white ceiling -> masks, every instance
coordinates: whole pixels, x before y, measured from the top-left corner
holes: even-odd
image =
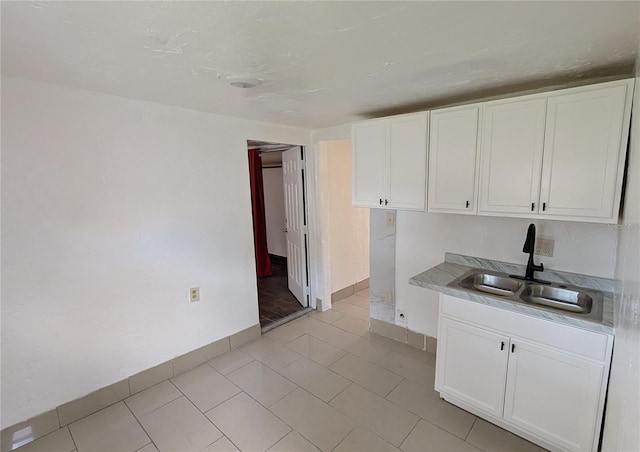
[[[360,118],[414,110],[493,94],[611,74],[630,74],[636,57],[640,25],[640,2],[593,2],[395,2],[360,1],[352,2],[292,2],[270,1],[246,2],[1,2],[2,70],[4,74],[238,117],[311,128],[341,124]],[[262,78],[263,85],[246,90],[230,87],[220,78],[232,74]]]

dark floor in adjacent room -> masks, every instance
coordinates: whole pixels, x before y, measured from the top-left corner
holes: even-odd
[[[262,328],[269,325],[278,320],[304,309],[290,291],[288,290],[286,261],[282,261],[272,258],[272,275],[267,277],[258,277],[258,295],[260,322]]]

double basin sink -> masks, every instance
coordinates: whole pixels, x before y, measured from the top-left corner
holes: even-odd
[[[551,311],[559,311],[569,315],[594,321],[602,321],[602,314],[603,294],[597,291],[563,284],[537,280],[523,280],[503,273],[480,269],[473,269],[448,284],[449,287],[461,289],[471,292]]]

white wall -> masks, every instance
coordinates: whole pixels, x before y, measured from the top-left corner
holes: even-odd
[[[536,256],[536,263],[543,261],[545,268],[612,278],[614,273],[617,239],[617,228],[607,225],[571,222],[551,221],[398,211],[396,234],[396,309],[407,310],[408,329],[437,337],[438,293],[408,284],[408,280],[413,276],[443,261],[445,251],[509,262],[525,264],[527,257],[522,251],[528,224],[536,223],[537,237],[555,239],[554,258]]]
[[[319,144],[320,159],[319,171],[320,175],[320,194],[322,222],[322,235],[327,257],[325,264],[326,274],[330,278],[325,280],[332,293],[363,280],[369,277],[369,209],[353,208],[351,197],[351,139],[323,141]]]
[[[338,126],[315,130],[311,132],[311,138],[312,146],[306,149],[308,214],[310,263],[310,289],[316,294],[318,310],[328,310],[331,306],[331,279],[327,231],[326,223],[328,219],[322,213],[326,207],[326,201],[322,199],[321,186],[326,184],[326,171],[321,173],[320,168],[326,164],[327,152],[320,153],[320,145],[322,141],[349,138],[351,134],[351,127],[349,123]]]
[[[3,428],[194,349],[258,323],[258,316],[246,139],[309,145],[310,134],[307,130],[276,126],[4,77],[2,81],[2,422]],[[202,300],[191,305],[187,300],[188,288],[199,285]]]
[[[287,256],[286,235],[283,230],[286,224],[284,195],[283,176],[282,168],[273,167],[275,168],[263,168],[264,202],[265,200],[265,215],[267,242],[268,252],[278,256]]]
[[[351,139],[338,140],[326,142],[327,146],[329,175],[328,180],[329,209],[331,268],[331,289],[334,293],[339,290],[369,277],[369,209],[363,208],[356,208],[352,206],[352,172]]]
[[[616,266],[616,278],[619,282],[616,300],[617,307],[614,319],[615,339],[603,442],[603,451],[636,451],[640,450],[640,378],[640,57],[636,63],[636,80],[634,106],[628,164],[626,193],[623,216],[619,231],[620,236]]]

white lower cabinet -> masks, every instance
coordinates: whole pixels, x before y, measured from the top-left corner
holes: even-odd
[[[509,338],[444,317],[440,326],[440,336],[439,340],[442,345],[442,359],[439,363],[438,370],[438,377],[441,384],[440,390],[458,398],[496,416],[502,416],[504,400],[505,376],[507,371],[508,353],[507,353]],[[473,372],[468,371],[473,368]]]
[[[509,353],[509,363],[507,375],[504,412],[503,418],[509,422],[561,446],[567,450],[584,451],[591,450],[601,385],[604,375],[604,365],[571,355],[556,349],[521,340],[512,341],[513,351]]]
[[[561,451],[597,451],[598,447],[613,341],[613,336],[556,323],[448,296],[441,295],[436,374],[436,389],[444,399],[546,448]]]

